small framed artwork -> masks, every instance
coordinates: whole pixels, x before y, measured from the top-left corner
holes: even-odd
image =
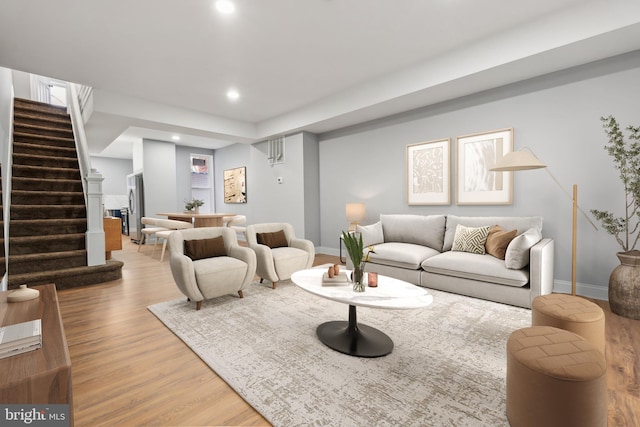
[[[224,203],[234,204],[243,203],[247,203],[246,182],[246,167],[239,167],[233,169],[225,170],[223,175],[224,181]]]
[[[484,205],[513,204],[513,172],[493,172],[489,170],[495,165],[497,160],[513,150],[513,128],[499,130],[457,137],[457,171],[456,204],[461,205],[469,204]]]
[[[450,150],[451,140],[450,138],[406,145],[407,183],[407,204],[412,205],[450,205]]]

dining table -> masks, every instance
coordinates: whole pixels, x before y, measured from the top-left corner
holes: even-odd
[[[179,220],[193,223],[193,227],[219,227],[223,226],[223,218],[233,216],[236,214],[230,213],[203,213],[177,212],[175,213],[158,213],[159,216],[165,216],[169,219],[174,220]]]

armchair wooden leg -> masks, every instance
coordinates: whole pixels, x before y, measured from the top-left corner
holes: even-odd
[[[272,281],[272,289],[276,289],[277,284],[278,283],[274,281],[273,283]]]
[[[197,301],[196,304],[196,310],[200,310],[202,305],[202,301]]]
[[[263,283],[264,279],[265,278],[260,278],[260,282],[258,283]]]
[[[244,291],[240,290],[238,292],[239,297],[242,298],[243,298],[243,292]]]

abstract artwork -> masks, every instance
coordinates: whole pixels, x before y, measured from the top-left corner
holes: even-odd
[[[225,170],[223,175],[224,181],[224,203],[236,204],[241,203],[247,203],[246,184],[246,167],[240,167],[232,169]]]
[[[513,177],[511,172],[495,172],[489,171],[501,157],[513,150],[513,129],[503,129],[494,131],[463,136],[457,138],[457,171],[456,204],[460,205],[469,204],[512,204],[513,196]]]
[[[407,174],[407,204],[412,205],[450,205],[450,139],[439,140],[407,145],[406,150]]]

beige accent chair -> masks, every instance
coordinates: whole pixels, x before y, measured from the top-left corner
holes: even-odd
[[[272,288],[275,289],[278,281],[284,280],[288,280],[294,272],[309,268],[313,265],[315,250],[313,243],[308,240],[296,238],[294,230],[292,225],[287,223],[264,223],[262,224],[255,224],[247,226],[246,233],[248,247],[255,251],[257,259],[257,274],[260,278],[260,284],[266,279],[272,282]],[[287,246],[272,248],[266,245],[258,243],[258,233],[268,233],[279,232],[280,230],[284,231],[286,239]]]
[[[238,293],[239,297],[243,298],[243,291],[254,278],[256,269],[256,255],[251,249],[239,246],[234,232],[228,228],[218,227],[201,227],[174,231],[168,237],[171,270],[175,283],[188,300],[196,302],[196,309],[200,310],[203,300],[214,298],[227,294]],[[195,240],[212,239],[222,235],[224,242],[224,251],[226,255],[194,260],[185,255],[185,240]]]

